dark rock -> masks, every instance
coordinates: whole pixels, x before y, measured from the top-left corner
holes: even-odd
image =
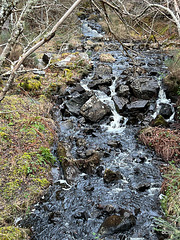
[[[110,88],[108,86],[100,85],[99,84],[98,89],[103,92],[109,96],[111,93]]]
[[[139,183],[137,187],[136,185],[136,190],[140,192],[143,192],[150,188],[150,183],[140,183],[140,185]]]
[[[161,115],[166,119],[168,119],[173,113],[172,109],[170,104],[162,103],[160,103],[160,109],[159,114]]]
[[[104,176],[103,175],[104,166],[103,168],[103,166],[98,166],[96,170],[96,174],[100,177]]]
[[[71,90],[71,93],[76,92],[80,93],[81,94],[85,92],[85,90],[78,82],[75,87]]]
[[[97,152],[93,154],[93,155],[86,159],[82,159],[76,160],[74,162],[75,164],[78,168],[79,169],[84,172],[88,174],[92,174],[94,171],[96,166],[98,166],[100,162],[100,157],[98,153]]]
[[[102,211],[109,214],[110,212],[111,214],[115,212],[116,210],[114,206],[109,204],[104,206],[105,205],[97,204],[96,208],[100,210],[104,210]]]
[[[46,64],[48,64],[52,56],[52,54],[50,53],[45,53],[42,58],[43,62]]]
[[[165,121],[165,120],[162,115],[156,115],[158,116],[154,119],[152,121],[150,125],[153,127],[158,126],[164,127],[168,127],[169,125],[169,123]]]
[[[78,168],[77,167],[73,165],[70,165],[64,168],[63,169],[64,175],[68,183],[69,182],[74,181],[74,179],[78,176],[79,172]]]
[[[103,64],[99,64],[95,70],[95,74],[93,78],[94,79],[99,79],[97,78],[102,77],[106,75],[111,75],[112,73],[112,69],[109,65]]]
[[[152,70],[147,74],[150,76],[158,76],[159,74],[157,71],[153,70]]]
[[[121,148],[122,146],[122,144],[118,141],[114,140],[110,140],[109,142],[108,140],[108,144],[107,142],[108,146],[116,148]]]
[[[129,86],[125,85],[120,85],[116,91],[118,96],[121,97],[128,97],[130,95],[130,91]]]
[[[111,213],[115,212],[115,207],[109,204],[105,206],[104,209],[105,212],[109,213],[113,214]]]
[[[94,187],[92,186],[88,186],[84,188],[84,190],[90,192],[94,190]]]
[[[163,83],[166,91],[167,97],[171,99],[175,102],[178,100],[178,95],[177,93],[180,87],[180,69],[176,69],[178,70],[174,71],[166,76],[163,80]]]
[[[148,99],[152,99],[153,97],[157,97],[159,89],[159,85],[158,85],[157,81],[149,77],[140,77],[133,80],[130,86],[132,90],[135,97],[148,100]]]
[[[103,177],[105,183],[108,183],[116,181],[116,180],[121,179],[123,178],[121,174],[119,172],[115,172],[109,169],[106,169]]]
[[[88,87],[93,89],[97,89],[97,86],[102,85],[110,86],[112,82],[111,78],[109,77],[110,78],[105,77],[107,78],[97,79],[99,80],[94,80],[94,81],[89,83],[88,86]]]
[[[76,138],[76,144],[78,147],[85,146],[86,146],[86,139],[82,138],[78,138],[77,140]]]
[[[96,96],[93,96],[81,107],[80,112],[85,118],[93,122],[98,122],[100,120],[106,115],[110,113],[110,108],[105,104],[100,101]]]
[[[76,219],[84,219],[86,222],[90,216],[88,212],[84,211],[80,212],[77,212],[72,216]]]
[[[80,111],[80,109],[83,105],[90,97],[89,92],[86,92],[82,94],[76,94],[76,96],[71,98],[70,100],[67,100],[65,104],[69,112],[75,115],[79,115]]]
[[[60,127],[61,133],[65,133],[66,132],[73,128],[73,124],[71,120],[67,120],[65,121],[61,121]]]
[[[121,112],[125,109],[124,108],[128,102],[128,99],[122,97],[114,96],[113,97],[113,101],[114,101],[117,112]]]
[[[129,104],[127,104],[127,109],[132,112],[143,112],[147,110],[148,101],[146,100],[139,100],[132,102]]]
[[[129,75],[127,76],[132,76],[132,75],[134,72],[134,68],[130,67],[130,68],[123,70],[122,75],[127,75],[125,76]]]
[[[128,231],[131,227],[135,225],[136,219],[134,215],[130,212],[126,211],[125,210],[123,214],[119,216],[120,215],[112,215],[106,218],[105,220],[100,227],[98,233],[102,235],[109,235],[114,233]]]

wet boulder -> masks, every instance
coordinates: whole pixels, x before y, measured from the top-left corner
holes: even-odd
[[[130,87],[135,97],[143,99],[148,100],[154,97],[156,97],[158,96],[159,86],[156,80],[150,77],[140,77],[132,80]]]
[[[116,140],[112,140],[108,141],[107,145],[111,147],[118,148],[122,148],[122,146],[121,142],[120,142]]]
[[[113,182],[119,180],[117,179],[122,179],[123,178],[121,174],[119,172],[115,172],[109,169],[106,169],[103,177],[104,182],[107,183]]]
[[[94,154],[89,157],[85,159],[81,159],[77,160],[74,161],[75,164],[79,170],[88,174],[91,174],[95,172],[96,165],[97,166],[98,166],[100,162],[100,154],[99,156],[98,152],[95,152]]]
[[[66,101],[65,105],[68,111],[73,114],[75,115],[79,115],[80,111],[80,110],[83,105],[90,97],[91,96],[89,92],[86,92],[82,94],[76,93],[74,97],[72,97],[68,100]]]
[[[107,95],[109,96],[111,93],[110,88],[108,86],[104,85],[100,85],[98,86],[98,90],[99,90],[103,92]]]
[[[93,78],[94,79],[99,79],[97,78],[102,77],[106,75],[111,75],[112,73],[112,68],[108,65],[104,64],[100,64],[96,67],[95,72],[95,74]]]
[[[118,96],[121,97],[129,97],[130,93],[130,90],[128,85],[120,85],[116,91]]]
[[[70,93],[72,93],[77,92],[81,94],[85,92],[85,89],[80,85],[82,84],[78,83],[71,89]]]
[[[97,122],[101,120],[104,116],[110,113],[110,108],[105,104],[99,100],[96,96],[92,96],[81,108],[80,111],[81,115],[85,117],[86,119],[91,121],[92,122]]]
[[[173,113],[172,109],[170,104],[164,103],[160,103],[160,109],[159,114],[161,115],[166,119],[168,119]]]
[[[97,232],[101,235],[109,235],[120,232],[128,231],[131,227],[135,225],[136,219],[134,215],[131,212],[127,211],[122,211],[122,214],[118,215],[112,215],[106,218],[100,227],[99,231]]]
[[[140,112],[145,112],[147,110],[148,104],[148,100],[139,100],[132,102],[129,104],[127,104],[127,108],[129,112],[137,113]]]
[[[102,86],[110,86],[112,82],[112,79],[109,77],[105,77],[107,78],[102,78],[95,80],[94,80],[88,84],[88,87],[92,89],[97,89],[97,87]]]
[[[123,97],[113,96],[113,101],[114,101],[117,112],[122,112],[123,111],[125,107],[128,102],[128,99],[127,99]]]

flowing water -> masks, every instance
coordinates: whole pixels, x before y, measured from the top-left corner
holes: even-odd
[[[82,171],[71,182],[67,183],[61,170],[55,167],[51,170],[54,176],[54,184],[50,186],[47,192],[35,206],[28,218],[21,221],[21,225],[32,228],[32,239],[43,240],[71,240],[76,239],[80,240],[103,239],[110,240],[114,239],[139,240],[158,240],[158,236],[154,230],[154,218],[162,216],[159,199],[162,180],[159,167],[162,162],[153,152],[142,145],[138,143],[136,135],[141,126],[131,124],[127,125],[128,117],[119,115],[116,110],[112,96],[116,95],[116,85],[120,83],[119,78],[125,69],[127,69],[131,66],[131,62],[128,57],[123,54],[122,48],[119,43],[115,42],[119,49],[105,51],[112,54],[116,59],[115,63],[109,64],[112,68],[113,80],[108,94],[98,90],[90,90],[87,83],[92,82],[93,72],[86,78],[82,80],[81,84],[86,91],[93,91],[97,97],[111,108],[111,116],[106,117],[98,123],[88,123],[81,115],[75,116],[64,116],[59,112],[55,119],[60,132],[59,140],[67,146],[69,150],[69,156],[74,159],[87,158],[93,152],[97,152],[100,156],[100,165],[95,168],[92,172]],[[110,227],[109,234],[101,235],[101,227],[105,219],[113,215],[121,215],[122,210],[129,212],[135,217],[135,224],[122,231],[113,230],[114,226]],[[135,57],[147,71],[154,71],[159,72],[166,71],[162,64],[164,56],[158,52],[144,51]],[[94,24],[93,30],[86,20],[83,24],[82,30],[84,37],[83,41],[89,39],[101,41],[103,37],[102,31],[99,25]],[[122,176],[111,182],[104,181],[104,173],[107,168]],[[91,57],[95,70],[98,63],[98,53],[91,51]],[[159,101],[165,101],[165,96],[162,97],[162,90],[161,89]],[[155,116],[158,112],[155,107],[155,102],[151,102],[154,107]],[[106,46],[113,43],[109,41],[105,41]],[[58,106],[60,110],[62,106]]]

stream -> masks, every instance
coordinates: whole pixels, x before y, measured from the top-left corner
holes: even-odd
[[[36,205],[27,218],[20,222],[21,226],[30,228],[32,232],[31,240],[84,240],[101,239],[110,240],[114,239],[129,240],[156,240],[160,239],[154,229],[155,225],[155,219],[163,215],[160,205],[160,191],[162,180],[159,167],[163,162],[155,153],[138,142],[137,137],[138,132],[143,126],[147,126],[159,113],[163,114],[162,106],[166,108],[166,119],[173,120],[173,109],[160,85],[161,74],[168,72],[162,61],[167,57],[158,50],[140,50],[139,42],[132,44],[127,42],[138,54],[133,53],[136,64],[137,76],[132,73],[133,64],[118,42],[105,39],[101,27],[93,21],[82,21],[83,45],[89,40],[96,44],[104,43],[102,53],[109,53],[117,60],[112,63],[99,63],[99,53],[92,48],[83,49],[90,55],[93,66],[93,71],[76,86],[69,86],[67,95],[61,97],[61,101],[55,105],[53,115],[59,131],[59,140],[66,148],[68,158],[83,161],[80,168],[70,166],[65,175],[61,167],[57,165],[52,170],[54,181],[53,185],[49,187],[46,193]],[[146,89],[138,88],[139,79],[145,85]],[[148,87],[147,78],[150,83]],[[66,178],[69,173],[70,177]]]

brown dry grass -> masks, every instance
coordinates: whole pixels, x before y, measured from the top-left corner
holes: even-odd
[[[174,161],[179,164],[180,160],[180,134],[178,130],[173,130],[155,127],[149,127],[143,130],[142,130],[139,136],[139,138],[145,145],[153,148],[157,154],[163,158],[165,162],[166,161]]]

